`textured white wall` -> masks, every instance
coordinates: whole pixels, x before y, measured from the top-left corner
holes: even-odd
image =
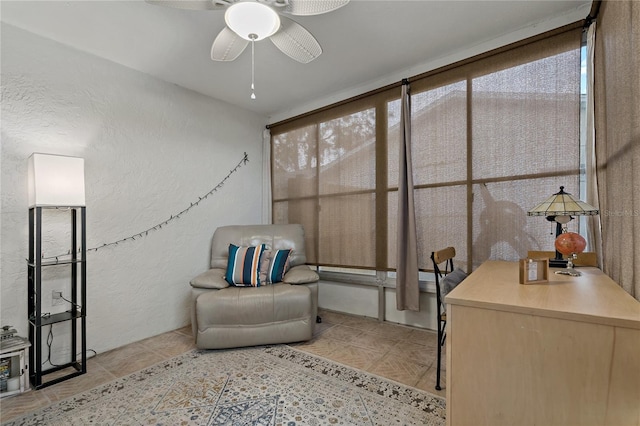
[[[100,352],[186,325],[189,321],[188,301],[190,279],[207,268],[211,235],[218,225],[260,223],[262,196],[262,133],[266,118],[164,82],[3,23],[1,38],[2,127],[1,154],[1,324],[15,325],[20,335],[27,336],[27,272],[25,260],[28,249],[27,159],[32,152],[79,156],[85,159],[88,248],[96,247],[143,231],[187,207],[222,180],[247,152],[250,161],[233,175],[221,189],[187,214],[143,238],[88,253],[88,347]],[[58,254],[53,240],[68,234],[68,215],[63,212],[49,212],[45,238],[50,242],[47,255]],[[51,306],[51,289],[61,289],[67,294],[65,270],[51,272],[43,287],[44,310],[59,311],[68,307]],[[54,327],[54,352],[68,352],[64,337],[70,331],[61,325]]]

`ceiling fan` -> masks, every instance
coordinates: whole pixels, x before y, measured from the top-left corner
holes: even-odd
[[[303,63],[308,63],[317,58],[322,52],[321,46],[312,34],[301,25],[282,15],[305,16],[324,14],[340,8],[347,4],[350,0],[146,0],[150,4],[161,5],[174,8],[194,10],[215,10],[226,9],[225,16],[226,27],[218,34],[213,43],[211,51],[211,58],[216,61],[233,61],[243,52],[249,43],[261,40],[268,37],[280,51],[297,61]]]

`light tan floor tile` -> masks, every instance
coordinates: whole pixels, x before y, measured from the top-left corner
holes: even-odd
[[[327,339],[323,339],[320,335],[320,338],[309,341],[295,346],[297,349],[313,354],[323,357],[330,358],[332,353],[344,345],[344,343],[342,342]]]
[[[378,320],[370,318],[361,317],[353,316],[346,316],[340,324],[360,329],[364,331],[369,331],[375,328],[381,324]]]
[[[409,341],[413,343],[424,345],[430,345],[435,346],[438,340],[436,331],[427,330],[412,328],[409,334],[405,340]]]
[[[413,343],[409,343],[402,341],[389,350],[389,354],[393,354],[396,357],[406,360],[420,362],[430,367],[435,362],[437,354],[437,347],[421,345]]]
[[[322,334],[322,338],[323,338],[348,342],[355,338],[363,333],[362,329],[352,327],[345,325],[340,324],[329,328]]]
[[[196,348],[194,340],[192,336],[176,332],[170,332],[139,341],[139,343],[143,346],[168,358],[176,356]]]
[[[175,332],[187,335],[188,336],[193,337],[193,334],[191,325],[188,325],[184,327],[176,330],[175,331]]]
[[[436,370],[435,365],[426,371],[418,381],[415,387],[426,391],[431,393],[442,397],[446,397],[446,372],[443,370],[441,373],[441,386],[442,390],[439,391],[435,389],[436,381]]]
[[[134,343],[99,355],[95,359],[104,368],[117,377],[122,377],[157,363],[167,358],[149,349],[139,343]]]
[[[412,360],[397,356],[396,354],[388,353],[382,359],[366,370],[374,374],[411,386],[415,386],[420,378],[426,373],[429,368],[427,364],[418,360]]]
[[[332,324],[327,322],[324,322],[320,323],[316,323],[314,327],[314,331],[313,336],[314,338],[325,332],[327,330],[335,326],[335,324]]]
[[[379,350],[371,349],[366,349],[361,347],[348,344],[345,345],[335,350],[331,354],[331,360],[344,364],[348,366],[366,371],[369,367],[376,363],[383,358],[384,352]]]
[[[351,339],[351,343],[353,344],[366,349],[373,349],[382,351],[386,353],[389,350],[400,343],[400,341],[391,338],[383,337],[380,335],[366,331]]]
[[[45,394],[40,391],[31,391],[27,391],[27,392],[0,400],[0,421],[3,423],[21,415],[47,406],[51,404],[51,402]]]
[[[386,338],[390,338],[396,340],[404,340],[408,338],[411,332],[411,329],[407,327],[388,323],[382,323],[378,322],[375,327],[372,327],[367,330],[371,333],[374,333],[381,336]]]
[[[320,316],[323,324],[324,323],[336,324],[340,324],[345,320],[351,316],[344,314],[332,311],[328,311],[320,309],[318,312],[318,316]]]
[[[42,389],[40,391],[47,396],[49,400],[53,402],[65,399],[74,395],[91,389],[95,387],[113,380],[117,377],[105,369],[92,359],[87,361],[87,373]]]

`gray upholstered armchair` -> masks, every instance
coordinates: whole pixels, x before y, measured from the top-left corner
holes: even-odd
[[[219,227],[215,232],[212,240],[210,269],[191,280],[192,294],[192,327],[197,347],[203,349],[216,349],[311,340],[317,315],[318,291],[318,274],[305,264],[304,231],[302,225],[296,224],[281,225],[240,225]],[[292,249],[282,281],[267,285],[240,287],[230,285],[226,278],[230,244],[243,247],[259,246],[263,244],[269,249],[277,250]]]

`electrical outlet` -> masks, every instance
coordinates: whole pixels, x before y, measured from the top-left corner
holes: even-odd
[[[52,293],[52,306],[61,305],[65,304],[64,303],[64,301],[62,298],[62,291],[53,290]]]

